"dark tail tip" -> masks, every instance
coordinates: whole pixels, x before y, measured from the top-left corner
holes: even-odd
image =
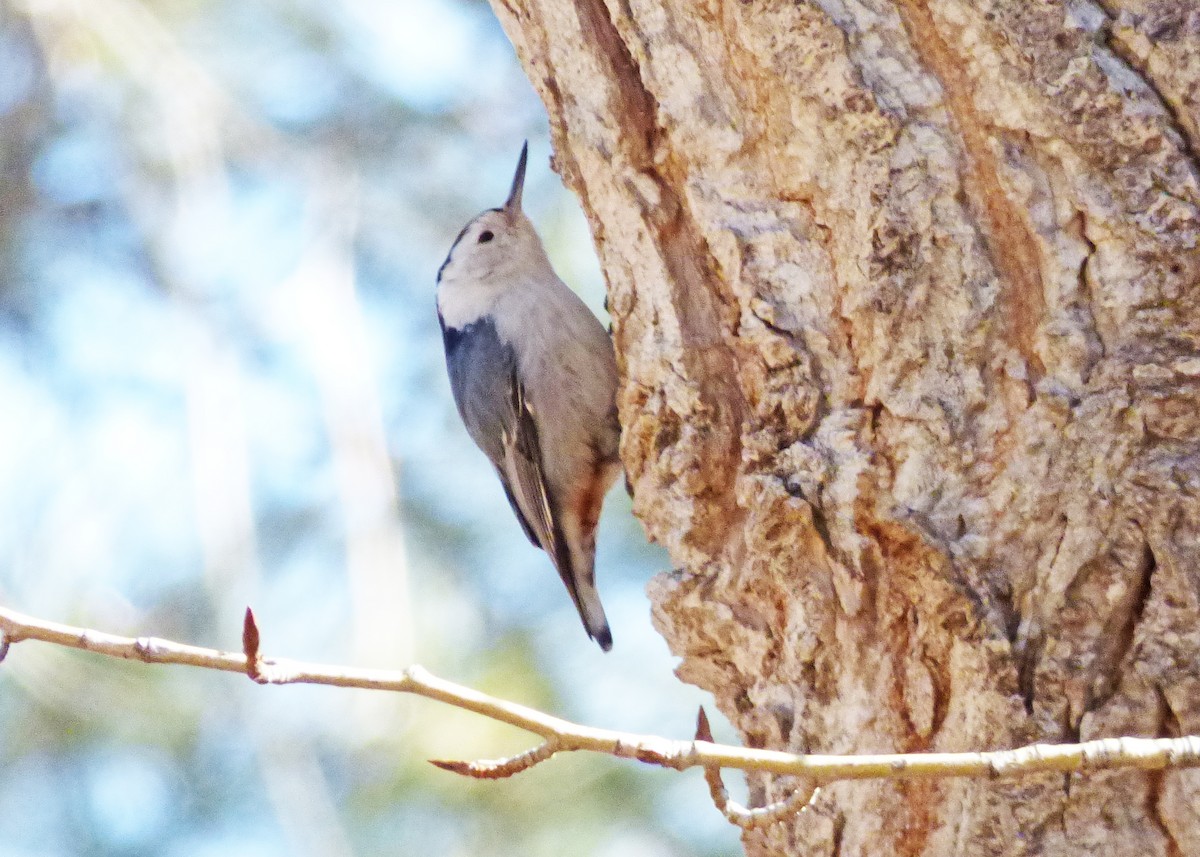
[[[603,628],[596,633],[592,635],[603,651],[607,653],[611,650],[613,644],[611,632],[606,623]]]

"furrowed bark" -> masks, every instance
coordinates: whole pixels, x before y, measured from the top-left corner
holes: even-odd
[[[808,752],[965,751],[1122,735],[1161,737],[1200,732],[1200,86],[1200,9],[1185,0],[1062,2],[935,0],[692,3],[681,0],[493,0],[495,7],[550,115],[557,169],[585,206],[605,273],[621,370],[622,451],[640,519],[678,567],[650,583],[655,622],[682,661],[679,676],[711,691],[749,746]],[[1081,780],[1053,775],[1013,782],[834,783],[826,792],[833,811],[745,834],[748,854],[1200,854],[1200,774],[1115,772]],[[785,787],[756,774],[751,795],[758,803],[780,798]]]

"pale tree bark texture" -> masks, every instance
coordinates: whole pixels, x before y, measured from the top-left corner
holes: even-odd
[[[682,660],[679,676],[710,691],[749,745],[812,752],[967,750],[1121,735],[1168,736],[1200,730],[1200,7],[1194,0],[820,0],[493,0],[497,11],[550,114],[558,170],[585,205],[606,276],[621,371],[622,452],[640,519],[678,567],[649,585],[656,624]],[[820,813],[744,837],[748,854],[1200,855],[1200,771],[987,782],[960,780],[833,785]],[[775,799],[795,783],[754,780],[757,800]]]

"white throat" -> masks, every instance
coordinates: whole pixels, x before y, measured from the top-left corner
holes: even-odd
[[[480,251],[470,245],[453,250],[438,285],[437,302],[444,323],[449,327],[460,328],[492,313],[499,302],[507,296],[523,298],[549,297],[558,288],[566,288],[554,273],[540,240],[527,220],[523,217],[514,232],[507,236],[502,252],[498,254],[491,247]]]

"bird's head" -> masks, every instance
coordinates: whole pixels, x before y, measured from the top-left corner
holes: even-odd
[[[551,270],[542,244],[531,222],[521,209],[522,193],[526,170],[528,147],[527,142],[522,149],[508,198],[502,207],[484,211],[469,222],[459,234],[438,273],[438,284],[454,283],[456,287],[500,288],[509,282],[516,284]]]

